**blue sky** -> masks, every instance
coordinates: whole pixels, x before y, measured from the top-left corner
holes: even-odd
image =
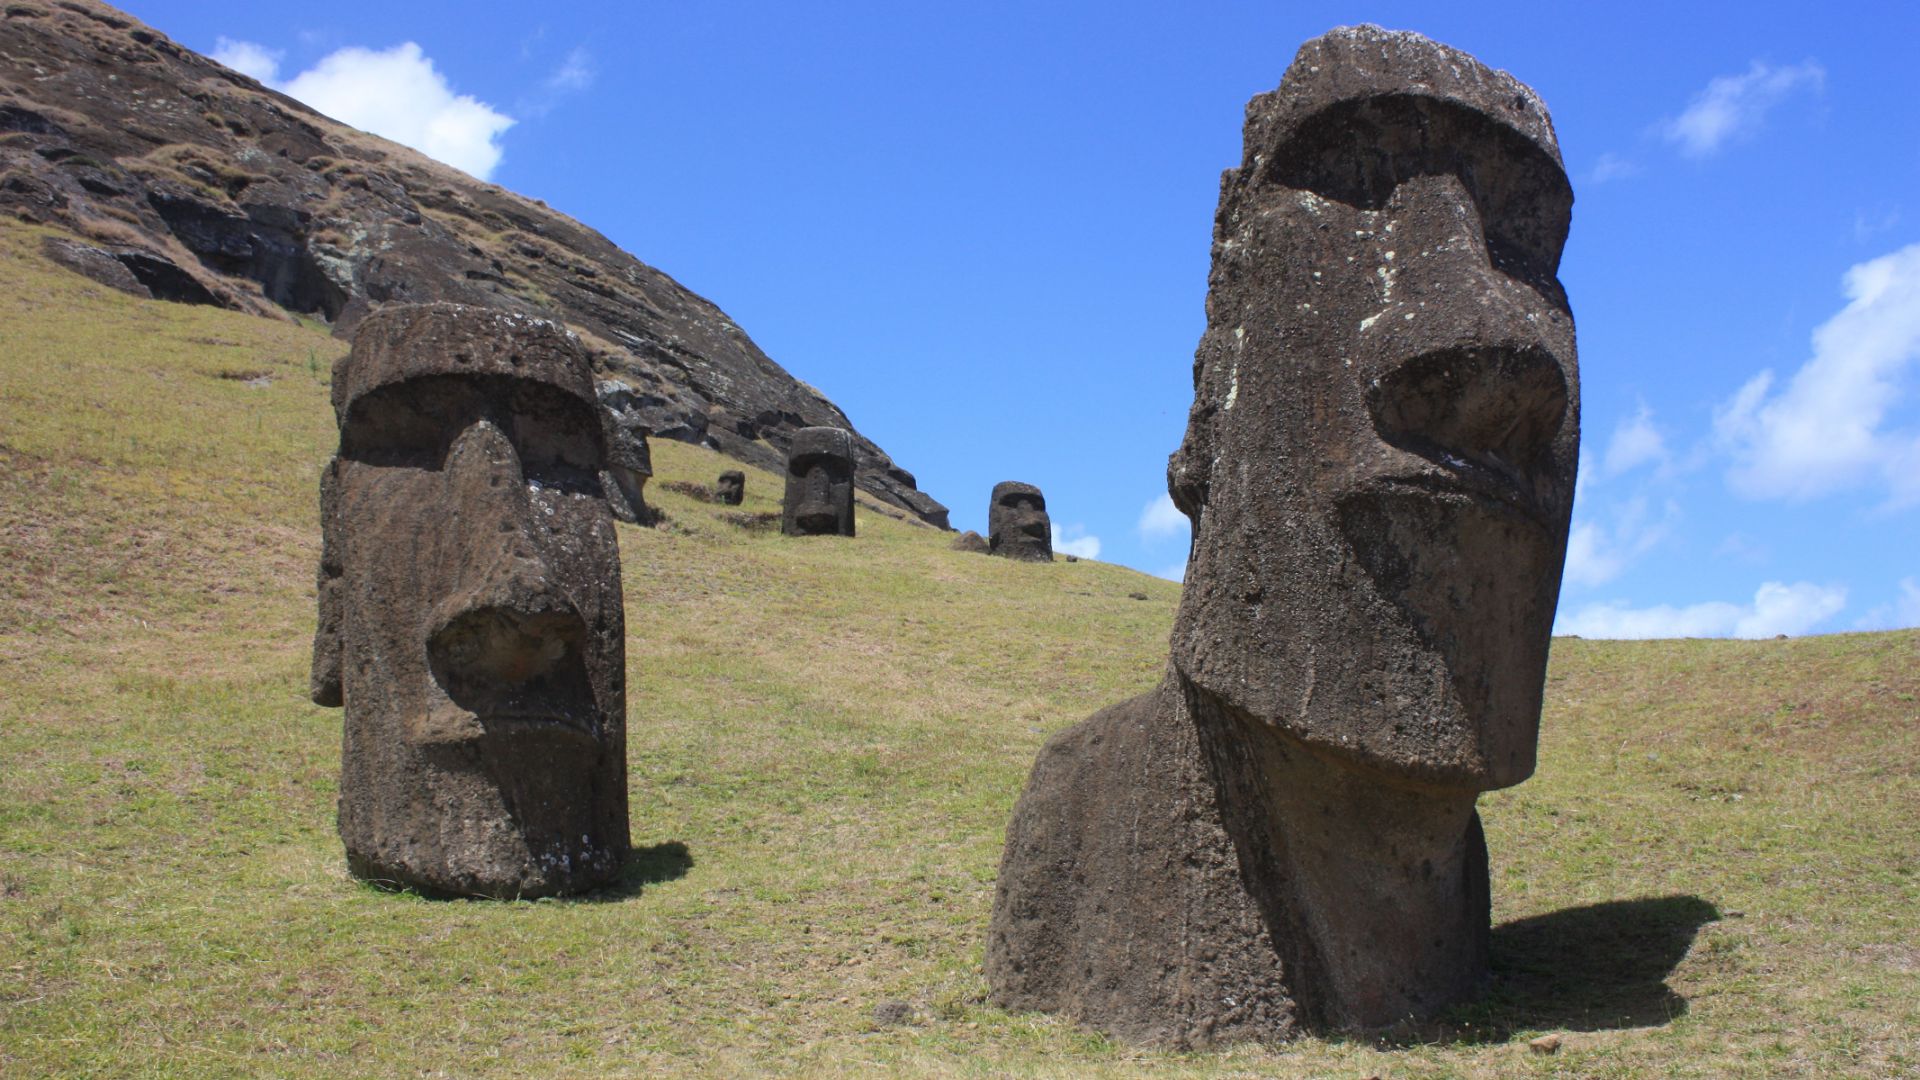
[[[1062,547],[1176,578],[1186,552],[1186,525],[1163,501],[1165,460],[1184,430],[1219,171],[1238,162],[1244,101],[1275,86],[1300,42],[1339,24],[1365,21],[1428,33],[1532,84],[1551,107],[1578,199],[1562,274],[1580,326],[1585,459],[1558,629],[1590,636],[1767,635],[1920,626],[1920,116],[1911,75],[1920,4],[1294,4],[972,3],[499,4],[139,0],[129,10],[183,43],[264,75],[341,119],[388,134],[572,215],[723,307],[780,364],[822,390],[952,510],[956,526],[983,530],[991,485],[1017,478],[1043,487]]]

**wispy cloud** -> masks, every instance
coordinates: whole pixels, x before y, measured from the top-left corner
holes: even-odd
[[[1603,467],[1607,476],[1613,477],[1644,465],[1665,466],[1672,460],[1662,434],[1653,421],[1651,410],[1643,401],[1634,416],[1620,422],[1612,433],[1603,460]]]
[[[1168,494],[1161,493],[1144,507],[1138,522],[1138,531],[1145,540],[1154,541],[1185,533],[1189,527],[1189,520],[1176,506]]]
[[[1808,633],[1845,607],[1847,591],[1844,587],[1799,583],[1764,582],[1749,604],[1714,601],[1678,607],[1667,604],[1635,609],[1622,602],[1589,605],[1556,621],[1555,633],[1607,639],[1628,639],[1685,637],[1725,637],[1754,638]]]
[[[353,46],[334,51],[308,70],[279,82],[279,64],[284,54],[256,43],[220,38],[212,57],[338,120],[411,147],[484,180],[489,177],[502,158],[501,138],[515,120],[473,97],[456,93],[417,43],[409,42],[382,51]]]
[[[1777,67],[1755,60],[1745,74],[1716,77],[1696,95],[1682,113],[1661,123],[1658,131],[1687,157],[1705,158],[1719,151],[1732,140],[1752,135],[1763,123],[1768,111],[1798,89],[1818,91],[1824,86],[1825,69],[1813,59],[1795,66]]]
[[[1643,170],[1637,163],[1613,152],[1604,152],[1598,159],[1589,174],[1590,183],[1602,184],[1618,179],[1628,178],[1639,174]]]
[[[1185,573],[1187,568],[1187,562],[1183,561],[1169,565],[1153,572],[1154,576],[1176,582],[1184,582]]]
[[[1086,534],[1084,524],[1074,524],[1054,527],[1053,548],[1055,552],[1080,558],[1093,559],[1099,556],[1102,546],[1099,537]]]
[[[1890,602],[1877,605],[1856,622],[1855,628],[1863,630],[1893,629],[1915,627],[1920,627],[1920,579],[1908,577],[1898,582],[1898,593]]]
[[[1594,587],[1615,579],[1636,559],[1650,552],[1668,537],[1682,514],[1677,501],[1667,500],[1656,515],[1646,496],[1637,496],[1613,508],[1604,524],[1590,519],[1575,523],[1570,533],[1563,581],[1579,586]]]
[[[590,88],[597,77],[597,66],[591,53],[584,45],[571,50],[561,62],[541,83],[535,92],[516,104],[516,111],[526,117],[541,117],[552,111],[563,98]]]
[[[1848,305],[1813,332],[1813,356],[1776,392],[1774,372],[1762,371],[1715,411],[1714,428],[1717,439],[1735,460],[1726,477],[1735,492],[1754,498],[1806,499],[1873,482],[1877,473],[1887,488],[1889,506],[1902,507],[1920,503],[1920,432],[1888,426],[1890,408],[1915,390],[1915,368],[1920,365],[1920,243],[1848,269],[1842,284]]]

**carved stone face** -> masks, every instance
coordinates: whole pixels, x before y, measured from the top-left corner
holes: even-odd
[[[782,525],[786,535],[854,535],[853,498],[854,471],[851,434],[842,428],[810,427],[796,430],[789,453]]]
[[[1277,90],[1249,104],[1244,164],[1223,177],[1208,301],[1209,324],[1196,355],[1196,396],[1185,441],[1168,468],[1172,495],[1195,522],[1193,556],[1172,643],[1176,667],[1205,692],[1301,742],[1404,783],[1479,791],[1517,783],[1532,773],[1548,643],[1567,537],[1578,445],[1578,388],[1573,320],[1556,273],[1572,202],[1546,111],[1528,88],[1456,51],[1417,37],[1361,28],[1330,35],[1304,49]]]
[[[744,472],[737,470],[728,470],[719,475],[716,487],[716,502],[725,505],[741,505],[743,501],[745,477]]]
[[[339,824],[354,871],[364,876],[447,893],[533,896],[592,887],[616,874],[628,849],[624,738],[624,630],[617,547],[600,480],[606,449],[585,359],[569,336],[551,324],[480,309],[435,305],[384,309],[364,321],[333,382],[342,443],[323,480],[322,616],[315,658],[314,699],[346,708]]]
[[[992,493],[989,517],[989,549],[992,554],[1028,561],[1052,561],[1050,520],[1045,508],[1044,497],[1038,488],[1024,483],[1008,481],[996,485]]]

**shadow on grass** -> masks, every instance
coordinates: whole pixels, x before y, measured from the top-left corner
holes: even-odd
[[[616,881],[601,889],[568,899],[574,903],[595,903],[618,902],[640,895],[646,887],[681,878],[693,867],[694,861],[686,844],[679,841],[669,841],[648,847],[633,850]]]
[[[1680,895],[1603,903],[1569,908],[1494,927],[1491,941],[1492,983],[1483,999],[1454,1010],[1422,1032],[1408,1034],[1407,1042],[1487,1043],[1508,1041],[1516,1032],[1532,1030],[1588,1031],[1664,1025],[1687,1012],[1687,1001],[1665,984],[1667,978],[1687,953],[1700,927],[1721,917],[1714,905],[1696,896]]]

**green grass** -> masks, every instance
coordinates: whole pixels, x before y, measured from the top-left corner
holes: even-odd
[[[1396,1044],[1338,1040],[1185,1055],[1128,1049],[1049,1017],[1006,1014],[985,1004],[980,958],[1003,827],[1045,735],[1157,680],[1178,587],[1099,562],[1020,564],[950,551],[948,536],[862,508],[859,538],[793,541],[727,524],[722,509],[650,486],[666,526],[620,529],[628,620],[630,780],[637,859],[622,889],[578,901],[438,902],[375,891],[347,878],[333,824],[340,715],[305,702],[319,471],[334,438],[324,380],[344,346],[313,327],[127,298],[45,263],[32,228],[0,227],[0,1075],[573,1075],[764,1072],[1214,1076],[1893,1076],[1920,1071],[1920,667],[1920,632],[1749,642],[1556,643],[1538,776],[1482,801],[1494,860],[1497,984],[1486,1000]],[[683,444],[656,444],[657,480],[710,481],[733,463]],[[775,510],[777,477],[748,468],[748,512]],[[911,1005],[913,1024],[876,1025],[876,1004]],[[1531,1054],[1528,1038],[1563,1032],[1558,1054]]]

